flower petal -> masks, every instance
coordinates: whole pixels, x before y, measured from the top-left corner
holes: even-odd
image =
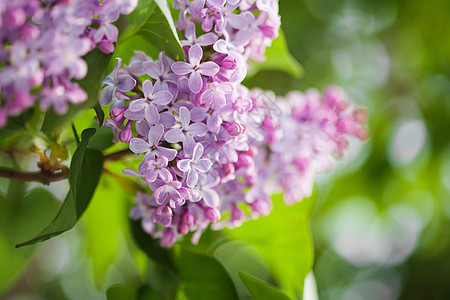
[[[130,91],[136,84],[136,80],[129,75],[122,75],[118,77],[118,82],[117,86],[119,91],[124,92]]]
[[[170,161],[174,159],[178,153],[178,151],[174,149],[171,149],[163,147],[157,147],[156,152],[158,156],[164,156]]]
[[[150,128],[148,135],[149,146],[157,146],[163,134],[164,130],[163,126],[160,124],[158,124]]]
[[[133,138],[130,140],[130,144],[129,147],[132,152],[137,153],[143,153],[149,151],[151,146],[146,142],[143,140],[139,138]]]
[[[201,143],[197,143],[193,151],[193,156],[192,160],[195,161],[199,159],[200,159],[203,154],[204,149],[202,144]]]
[[[110,86],[105,87],[101,92],[99,99],[99,103],[104,106],[108,105],[112,100],[115,92],[116,88],[114,85],[110,85]]]
[[[185,75],[190,73],[194,71],[194,66],[188,63],[184,62],[176,62],[172,64],[171,68],[174,73],[178,75]]]
[[[189,50],[189,63],[193,66],[199,66],[201,59],[203,55],[203,51],[201,47],[197,44],[194,44]]]
[[[166,105],[171,102],[171,101],[173,97],[171,93],[165,90],[160,90],[153,95],[152,99],[152,103],[160,105]]]
[[[122,175],[127,175],[135,177],[141,177],[143,176],[139,173],[131,169],[127,168],[122,170]]]
[[[189,77],[189,81],[188,82],[190,90],[194,93],[196,93],[200,92],[203,86],[203,81],[199,71],[193,71]]]
[[[190,112],[192,121],[197,122],[203,121],[208,115],[207,111],[202,107],[194,107]]]
[[[148,75],[154,79],[159,79],[159,78],[161,74],[162,73],[160,68],[157,63],[149,61],[147,61],[142,63],[142,67],[144,72]]]
[[[216,191],[212,189],[203,189],[203,200],[207,206],[212,207],[218,207],[218,206],[220,202],[220,198]]]
[[[207,33],[205,34],[200,36],[197,40],[198,44],[201,46],[208,46],[213,44],[217,41],[218,37],[216,34],[212,33]]]
[[[199,69],[198,71],[203,75],[208,76],[212,76],[218,73],[220,69],[220,68],[216,63],[209,61],[204,63],[203,62],[200,66],[199,64]]]
[[[145,108],[145,118],[149,123],[154,124],[158,124],[159,122],[159,114],[157,108],[152,103],[148,103],[146,107]]]
[[[189,110],[185,107],[181,107],[179,111],[179,118],[181,123],[181,127],[184,129],[185,129],[189,126],[190,120],[190,114]]]
[[[195,168],[191,168],[188,172],[186,180],[187,186],[191,188],[194,188],[198,181],[198,174]]]
[[[186,128],[186,132],[194,136],[201,137],[205,135],[208,131],[208,130],[207,126],[203,123],[195,123],[190,125]]]
[[[145,98],[148,99],[152,96],[153,92],[153,85],[151,81],[149,80],[145,80],[142,85],[142,87],[144,95]]]
[[[191,166],[191,160],[189,159],[182,159],[177,162],[177,165],[178,169],[184,172],[188,172],[190,170]]]
[[[171,173],[166,169],[160,169],[158,172],[159,178],[163,181],[167,183],[173,180],[173,177]]]
[[[221,39],[220,39],[213,45],[213,49],[217,52],[225,54],[228,54],[228,44],[225,40]]]
[[[167,142],[171,143],[175,143],[179,142],[183,140],[184,136],[181,130],[182,129],[175,128],[173,129],[171,129],[165,133],[164,137]]]
[[[197,161],[194,166],[195,166],[196,169],[201,172],[204,173],[210,170],[213,164],[210,159],[201,159]]]
[[[130,102],[128,110],[133,111],[131,112],[136,112],[140,111],[146,107],[147,105],[145,99],[138,99],[131,102]]]

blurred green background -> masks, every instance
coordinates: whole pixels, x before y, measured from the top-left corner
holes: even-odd
[[[285,286],[283,281],[295,276],[297,269],[307,269],[312,261],[312,244],[315,251],[313,269],[319,299],[450,299],[450,138],[450,1],[387,1],[281,0],[282,26],[290,52],[304,67],[304,77],[294,78],[287,73],[264,70],[245,81],[248,87],[262,87],[282,95],[293,89],[324,88],[331,83],[341,85],[355,104],[368,108],[371,137],[367,143],[352,142],[345,156],[332,172],[318,177],[314,196],[291,208],[277,205],[270,218],[257,224],[250,223],[228,234],[236,239],[245,239],[246,234],[262,224],[283,238],[273,241],[280,251],[264,253],[242,241],[218,244],[213,255],[223,263],[236,282],[236,270],[240,268],[274,284]],[[103,176],[91,205],[75,229],[40,246],[14,249],[10,246],[28,238],[50,221],[58,206],[54,193],[62,200],[67,190],[67,183],[51,184],[52,193],[36,184],[29,185],[0,179],[0,253],[0,297],[7,299],[103,299],[108,286],[115,283],[137,285],[149,272],[145,255],[136,248],[129,233],[127,213],[133,200],[126,190],[110,177]],[[300,227],[271,228],[270,224],[291,216],[298,211]],[[95,114],[91,110],[75,124],[80,128],[88,126]],[[289,255],[303,256],[303,260],[290,266]],[[14,166],[6,154],[0,154],[4,166]],[[310,224],[313,242],[309,240],[307,218],[313,209]],[[122,164],[113,164],[108,167],[119,174]],[[279,263],[278,269],[270,267],[270,256]],[[239,296],[248,297],[248,293],[238,287]],[[220,240],[222,235],[212,234],[212,240]],[[288,243],[294,243],[298,248],[286,249]]]

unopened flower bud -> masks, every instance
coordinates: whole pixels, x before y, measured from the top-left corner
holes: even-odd
[[[237,66],[237,60],[234,58],[230,56],[226,56],[222,61],[222,67],[227,70],[234,70]]]
[[[119,139],[122,143],[123,142],[129,143],[134,136],[132,131],[131,128],[132,122],[133,121],[129,120],[126,125],[124,129],[119,133]]]
[[[205,218],[213,223],[218,221],[219,220],[221,216],[220,212],[217,208],[213,207],[207,207],[203,210]]]

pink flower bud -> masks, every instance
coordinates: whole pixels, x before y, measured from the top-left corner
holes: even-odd
[[[234,164],[232,163],[226,163],[222,165],[222,171],[224,174],[224,176],[227,176],[231,174],[234,174],[235,170]]]
[[[9,30],[12,30],[23,25],[25,23],[26,19],[26,15],[24,10],[20,7],[16,7],[11,9],[7,12],[5,16],[4,23]]]
[[[173,246],[173,245],[176,241],[176,237],[174,232],[170,229],[166,229],[163,233],[163,235],[160,241],[160,245],[165,248],[169,248]]]
[[[245,154],[240,154],[236,163],[235,164],[236,167],[239,168],[248,168],[254,164],[253,158]]]
[[[111,119],[117,122],[119,122],[123,119],[125,110],[129,107],[115,107],[111,109],[110,114]]]
[[[104,39],[100,41],[98,45],[99,48],[103,53],[108,54],[113,53],[115,49],[114,44],[108,40]]]
[[[229,55],[222,60],[222,64],[221,65],[224,69],[228,70],[232,70],[236,69],[237,65],[237,60]]]
[[[245,128],[242,124],[235,122],[231,122],[223,125],[227,126],[226,127],[227,132],[232,136],[238,136],[244,133],[245,129]]]
[[[131,129],[132,121],[130,120],[129,119],[124,129],[120,131],[119,135],[119,139],[122,143],[123,142],[129,143],[134,136],[132,131]]]
[[[29,43],[39,37],[40,31],[37,27],[27,24],[26,24],[20,28],[20,34],[21,38],[24,42]]]
[[[254,211],[260,215],[265,216],[267,216],[269,213],[271,209],[271,204],[270,202],[258,199],[257,199],[252,203],[250,205],[253,210]]]
[[[215,222],[216,222],[220,219],[221,215],[219,210],[217,208],[213,207],[208,207],[204,208],[203,212],[206,219],[214,223]]]

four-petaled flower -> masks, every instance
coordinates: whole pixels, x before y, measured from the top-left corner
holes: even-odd
[[[149,80],[145,80],[142,85],[144,97],[131,102],[128,109],[132,112],[127,115],[132,118],[134,112],[137,115],[143,108],[144,110],[145,119],[149,122],[156,125],[159,121],[159,114],[155,104],[160,105],[167,105],[172,99],[172,95],[170,92],[163,90],[153,93],[154,90],[152,82]]]
[[[170,161],[174,159],[178,152],[174,149],[171,149],[160,146],[160,141],[164,131],[163,125],[159,124],[150,128],[148,135],[148,142],[147,142],[140,138],[132,138],[130,142],[130,150],[136,153],[146,153],[144,157],[144,161],[151,159],[155,159],[155,157],[160,157],[164,156]]]
[[[185,75],[190,74],[189,78],[188,83],[190,90],[194,93],[199,93],[203,86],[203,81],[201,75],[208,76],[213,76],[219,72],[220,68],[217,64],[211,61],[200,63],[203,55],[203,51],[200,45],[196,44],[190,48],[188,53],[189,59],[189,63],[179,61],[172,64],[171,68],[174,73],[178,75]]]
[[[184,148],[190,148],[192,149],[195,143],[194,137],[200,137],[205,136],[208,130],[207,126],[203,123],[196,123],[190,124],[191,118],[189,110],[185,107],[181,107],[179,111],[179,119],[181,124],[181,128],[173,128],[166,132],[164,137],[167,142],[172,143],[182,142]]]
[[[122,60],[119,58],[117,58],[118,62],[112,73],[105,79],[103,83],[109,85],[103,89],[100,95],[99,102],[101,105],[106,106],[111,102],[116,91],[116,89],[122,92],[127,92],[131,90],[136,84],[136,80],[127,74],[120,74],[119,76],[119,71],[122,65]]]
[[[211,160],[205,158],[201,159],[204,149],[202,143],[197,143],[193,149],[192,158],[179,160],[177,164],[178,169],[182,171],[187,174],[186,183],[189,188],[194,188],[198,181],[198,172],[205,173],[211,169],[212,165]]]
[[[160,157],[159,157],[155,160],[149,160],[145,162],[146,173],[145,177],[145,181],[150,182],[154,182],[158,177],[164,182],[168,182],[173,180],[173,178],[171,174],[167,169],[168,161],[167,157],[162,156]]]

